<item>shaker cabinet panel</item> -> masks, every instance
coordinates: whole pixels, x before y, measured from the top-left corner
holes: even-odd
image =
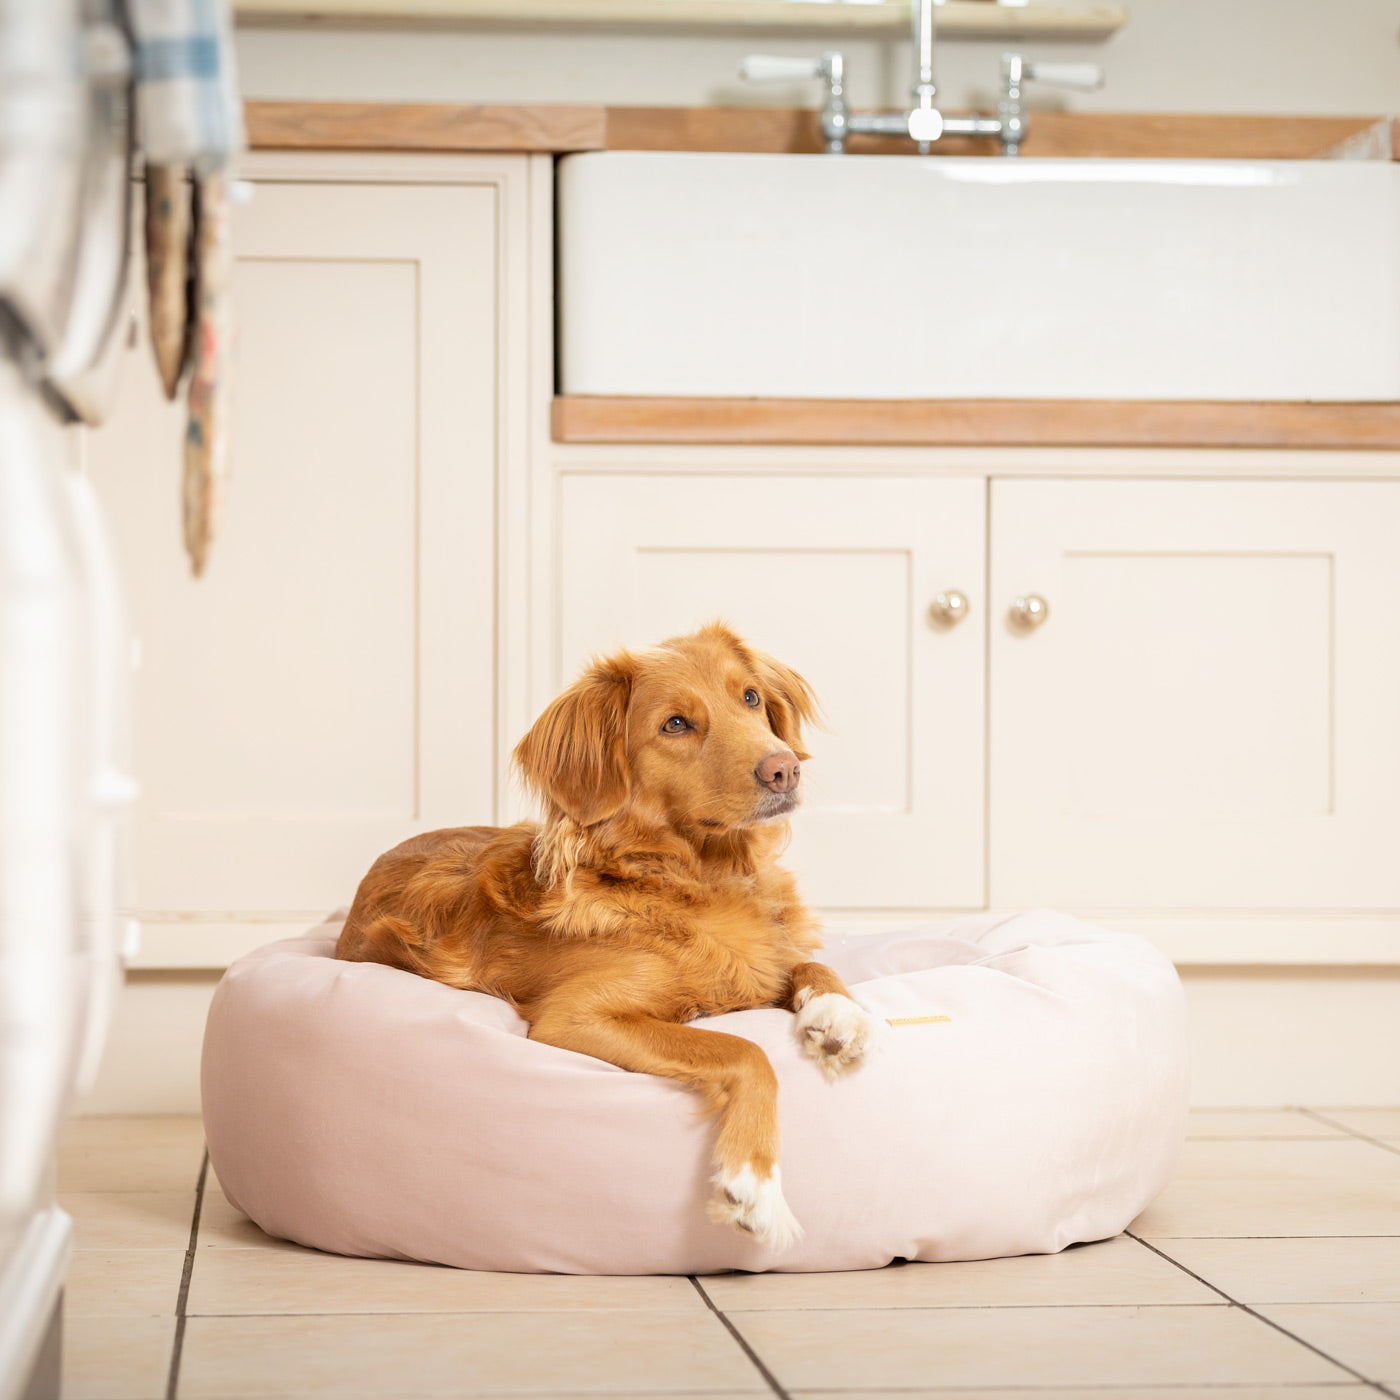
[[[565,684],[593,654],[621,645],[645,646],[720,617],[754,644],[793,666],[811,682],[822,708],[822,724],[804,735],[812,757],[802,770],[807,802],[794,819],[789,861],[809,902],[825,908],[977,907],[984,901],[983,772],[984,685],[982,607],[985,486],[982,481],[872,478],[575,474],[562,478],[558,567],[559,589],[554,685]],[[928,609],[934,595],[955,588],[969,599],[972,620],[941,628],[930,625]]]
[[[179,489],[183,404],[167,405],[157,386],[144,333],[129,353],[118,411],[88,442],[89,466],[112,523],[141,652],[135,720],[136,763],[144,794],[136,816],[138,899],[148,911],[321,911],[348,900],[369,860],[418,828],[491,819],[493,798],[493,557],[497,192],[489,185],[388,185],[266,181],[235,214],[237,344],[229,490],[204,579],[192,579],[180,544]]]
[[[1055,903],[1078,907],[1313,908],[1378,909],[1400,907],[1400,867],[1392,847],[1400,811],[1400,640],[1391,601],[1400,593],[1400,483],[1360,482],[1006,480],[994,482],[992,496],[990,683],[990,893],[995,904]],[[1032,595],[1045,601],[1044,614],[1023,615],[1016,604]]]

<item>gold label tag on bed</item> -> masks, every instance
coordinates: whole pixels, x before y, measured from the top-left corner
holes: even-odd
[[[947,1023],[951,1022],[951,1017],[947,1015],[928,1015],[926,1016],[895,1018],[887,1018],[887,1024],[893,1027]]]

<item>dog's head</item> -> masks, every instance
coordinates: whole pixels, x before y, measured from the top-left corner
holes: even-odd
[[[584,828],[626,811],[682,831],[730,830],[784,817],[800,801],[801,725],[815,716],[815,700],[806,682],[794,671],[746,645],[723,624],[713,624],[693,634],[670,640],[651,650],[601,658],[547,708],[515,750],[515,760],[527,783],[551,808]]]

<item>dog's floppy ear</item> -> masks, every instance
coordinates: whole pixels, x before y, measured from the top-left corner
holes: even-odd
[[[635,665],[626,653],[594,662],[576,682],[551,703],[516,747],[513,758],[528,786],[582,827],[613,816],[628,799],[629,783],[626,744],[626,725]]]
[[[769,724],[775,735],[786,743],[800,761],[811,757],[802,748],[801,724],[817,720],[818,708],[815,696],[805,679],[793,669],[761,653],[752,653],[752,660],[759,678]]]

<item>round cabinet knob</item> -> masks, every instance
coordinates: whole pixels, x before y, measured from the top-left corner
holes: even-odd
[[[1015,598],[1009,610],[1008,617],[1011,624],[1018,629],[1026,632],[1036,629],[1046,621],[1049,611],[1048,602],[1038,595],[1029,594]]]
[[[941,627],[951,627],[967,616],[970,606],[967,597],[958,590],[947,590],[936,595],[929,609],[929,619],[935,625]]]

